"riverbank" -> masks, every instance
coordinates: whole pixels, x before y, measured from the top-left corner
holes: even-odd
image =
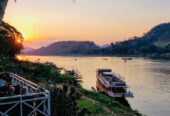
[[[24,61],[19,61],[12,59],[1,59],[0,62],[0,71],[3,72],[13,72],[18,74],[50,90],[52,94],[52,108],[53,114],[62,114],[63,112],[67,112],[66,115],[67,116],[67,114],[76,114],[76,115],[84,113],[84,114],[95,115],[110,115],[110,111],[109,113],[105,108],[109,108],[113,113],[113,115],[132,116],[136,116],[141,115],[136,111],[132,110],[131,108],[121,104],[121,103],[104,95],[97,92],[91,91],[86,90],[81,87],[81,78],[78,74],[73,71],[67,71],[63,73],[60,73],[62,69],[53,64],[48,62],[44,63]],[[58,89],[50,86],[59,83],[63,83],[63,85],[67,85],[62,88]],[[93,103],[82,97],[84,96],[97,102],[99,103]],[[106,105],[104,106],[106,107],[104,108],[99,105],[99,104]],[[68,92],[68,87],[69,85],[70,89]],[[63,111],[64,108],[67,111]],[[57,112],[54,111],[57,110]],[[74,107],[69,107],[72,106]]]

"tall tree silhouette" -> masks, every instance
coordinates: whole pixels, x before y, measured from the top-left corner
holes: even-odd
[[[8,1],[9,0],[0,0],[0,25],[2,22],[2,20],[4,16],[5,11]]]
[[[0,26],[0,56],[7,57],[13,57],[21,52],[22,48],[23,48],[22,43],[23,42],[23,38],[20,32],[19,32],[13,27],[6,23],[2,22]]]

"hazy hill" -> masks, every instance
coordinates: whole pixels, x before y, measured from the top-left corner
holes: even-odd
[[[144,44],[146,45],[144,46],[149,45],[154,45],[158,47],[163,47],[167,46],[170,42],[170,23],[164,23],[159,25],[158,25],[153,28],[148,32],[141,37],[137,38],[138,42],[137,40],[138,43],[142,42],[146,42]]]
[[[93,42],[87,41],[59,41],[61,42],[56,42],[46,47],[43,47],[39,49],[35,50],[31,52],[27,52],[26,54],[37,55],[76,55],[85,54],[87,50],[88,51],[96,49],[100,48]]]
[[[161,24],[155,27],[144,36],[144,38],[149,40],[153,41],[153,44],[160,47],[164,47],[168,45],[169,43],[170,45],[170,23],[163,23],[165,24]]]
[[[24,53],[31,52],[35,50],[34,48],[28,47],[24,47],[23,52]]]
[[[165,23],[158,25],[153,28],[148,32],[141,37],[135,37],[128,40],[123,41],[121,42],[111,43],[109,47],[99,49],[99,50],[92,51],[88,54],[108,55],[142,55],[154,53],[158,54],[169,53],[170,53],[170,23]]]

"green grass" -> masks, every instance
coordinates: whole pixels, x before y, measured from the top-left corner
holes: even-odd
[[[130,115],[135,116],[140,116],[141,114],[136,111],[133,110],[129,107],[127,107],[123,105],[119,102],[115,100],[114,99],[107,96],[103,94],[96,92],[90,91],[83,89],[81,89],[80,92],[84,95],[85,95],[90,98],[100,102],[104,104],[109,108],[110,108],[117,114],[124,116],[132,116]]]
[[[109,114],[101,107],[95,104],[92,104],[92,103],[88,101],[83,99],[79,99],[78,102],[78,103],[77,107],[80,108],[85,108],[92,113],[90,114],[94,116],[95,115],[105,116],[109,116]]]

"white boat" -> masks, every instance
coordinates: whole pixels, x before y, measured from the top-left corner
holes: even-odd
[[[99,91],[102,92],[111,97],[134,97],[132,92],[130,91],[128,86],[121,76],[120,75],[113,72],[112,71],[111,69],[97,69],[97,73],[96,75],[97,79],[96,86]]]

